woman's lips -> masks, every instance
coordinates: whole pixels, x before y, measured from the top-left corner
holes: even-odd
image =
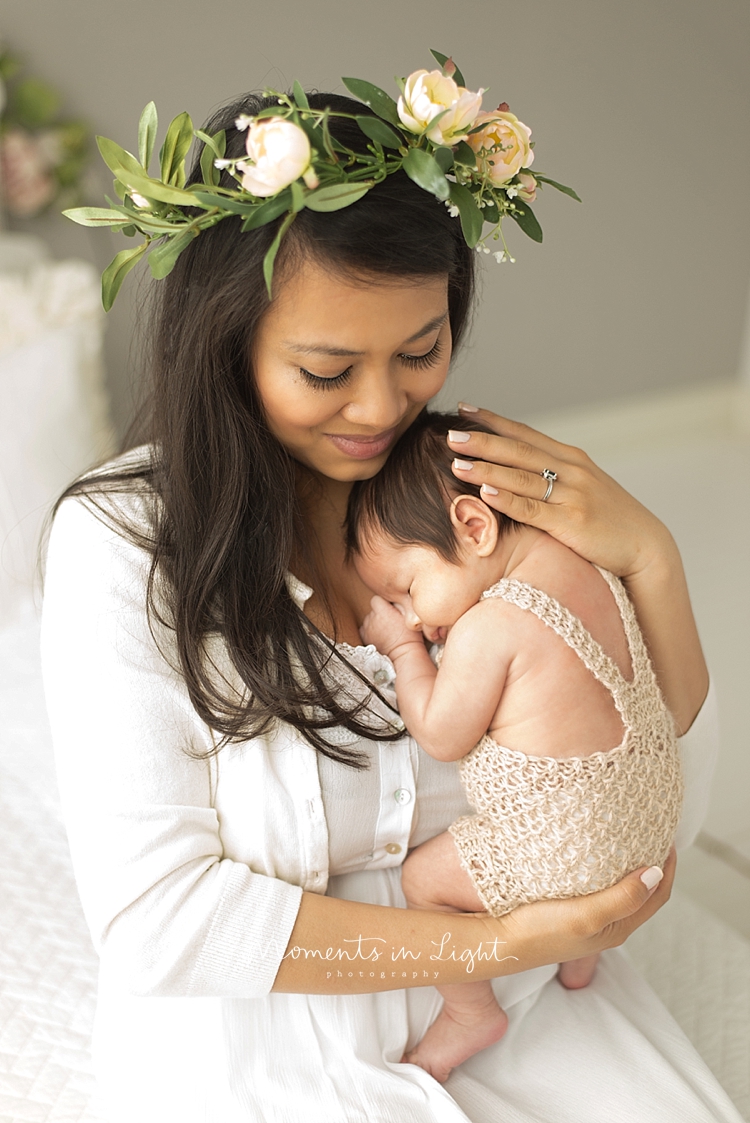
[[[354,435],[332,434],[324,434],[339,451],[352,458],[364,460],[376,457],[380,455],[389,448],[396,435],[396,429],[394,428],[383,433],[371,437]]]

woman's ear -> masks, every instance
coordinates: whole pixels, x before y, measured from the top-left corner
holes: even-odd
[[[462,546],[477,557],[488,557],[493,553],[498,542],[499,530],[496,514],[479,498],[465,493],[456,497],[451,504],[450,513],[451,522],[457,537]]]

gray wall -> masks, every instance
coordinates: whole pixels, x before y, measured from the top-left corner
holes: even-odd
[[[2,0],[0,35],[65,94],[69,111],[86,116],[95,130],[133,148],[138,114],[148,99],[155,98],[163,123],[185,108],[199,121],[231,95],[267,84],[285,87],[296,77],[307,87],[343,90],[338,76],[352,73],[392,89],[392,76],[430,65],[429,45],[454,54],[472,86],[490,85],[486,107],[503,100],[534,130],[536,167],[580,191],[582,207],[548,189],[535,208],[545,230],[545,245],[537,247],[514,228],[508,234],[517,265],[483,262],[482,302],[469,346],[457,364],[447,401],[459,395],[514,415],[731,376],[737,368],[750,267],[750,152],[748,148],[750,5],[744,0],[530,0],[522,4],[482,0],[382,0],[366,5],[348,0],[212,0]],[[132,283],[126,283],[108,329],[108,367],[116,421],[121,428],[130,413],[135,359],[131,344],[137,321]],[[87,256],[103,268],[123,240],[50,218],[35,224],[60,254]]]

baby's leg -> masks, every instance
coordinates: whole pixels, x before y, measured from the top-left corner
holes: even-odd
[[[563,986],[569,989],[579,989],[588,985],[593,977],[599,957],[599,953],[575,960],[561,963],[558,972],[558,977]]]
[[[445,1001],[440,1013],[423,1038],[413,1050],[402,1057],[403,1062],[419,1065],[441,1083],[445,1082],[452,1068],[500,1039],[507,1029],[507,1015],[498,1005],[489,981],[468,982],[437,987]],[[450,912],[485,912],[469,876],[462,867],[451,835],[445,832],[412,851],[403,864],[402,885],[409,907]]]

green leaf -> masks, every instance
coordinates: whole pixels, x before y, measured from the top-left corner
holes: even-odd
[[[454,155],[452,150],[448,147],[440,146],[434,150],[433,155],[445,175],[452,167],[454,162]]]
[[[452,76],[454,81],[460,86],[467,87],[463,75],[457,66]],[[431,53],[441,66],[444,67],[449,57],[431,48]]]
[[[370,139],[388,148],[399,149],[404,145],[404,138],[398,135],[379,117],[363,116],[357,116],[356,120],[362,132]]]
[[[43,127],[52,125],[60,109],[61,100],[59,94],[46,83],[35,78],[24,78],[13,85],[9,92],[8,103],[8,112],[21,126],[32,131]]]
[[[158,125],[158,117],[155,104],[152,99],[145,107],[140,118],[138,132],[138,147],[140,163],[147,173],[155,144]]]
[[[243,203],[235,199],[217,194],[198,191],[191,192],[191,197],[206,207],[216,207],[229,213],[246,217],[253,214],[258,208],[258,204]]]
[[[149,248],[150,242],[147,242],[133,249],[127,249],[119,252],[104,272],[102,278],[102,301],[105,312],[110,310],[126,276],[144,255]]]
[[[463,166],[472,168],[476,167],[476,154],[466,141],[459,142],[454,151],[454,158],[455,162]]]
[[[194,204],[193,196],[189,192],[148,177],[135,157],[107,138],[97,137],[97,143],[103,159],[118,181],[131,191],[136,191],[148,198],[181,206]]]
[[[518,209],[512,210],[508,213],[520,227],[526,235],[536,242],[541,243],[543,240],[543,232],[532,210],[528,203],[516,199],[512,201]]]
[[[285,189],[282,193],[255,207],[242,224],[242,233],[258,228],[278,218],[284,213],[290,210],[291,204],[291,193],[290,189]]]
[[[161,178],[164,183],[182,187],[185,181],[184,162],[193,140],[193,124],[188,112],[183,112],[172,120],[160,152],[161,168]]]
[[[121,233],[127,237],[134,237],[138,232],[138,228],[134,225],[130,224],[121,228]]]
[[[272,243],[264,258],[263,267],[263,271],[269,300],[272,300],[272,280],[274,263],[282,240],[289,227],[296,216],[294,213],[289,213],[280,226]]]
[[[528,174],[533,174],[536,180],[541,183],[545,183],[553,187],[557,190],[580,202],[582,201],[575,191],[571,188],[563,185],[541,174],[535,172],[531,172]]]
[[[403,161],[403,169],[411,179],[421,187],[434,195],[439,199],[444,200],[449,197],[450,185],[436,159],[423,149],[411,147]]]
[[[306,95],[302,87],[296,79],[293,84],[293,99],[297,106],[305,109],[309,109],[309,103]]]
[[[113,227],[126,225],[132,221],[132,216],[126,217],[116,211],[103,208],[89,207],[83,207],[62,211],[64,215],[80,225],[92,227],[107,226]]]
[[[305,196],[302,187],[298,181],[294,181],[290,186],[292,205],[291,209],[295,215],[305,207]]]
[[[384,91],[378,87],[366,81],[354,78],[343,77],[342,80],[347,89],[355,96],[371,107],[378,116],[399,128],[401,123],[398,115],[396,102]]]
[[[322,187],[308,194],[305,199],[305,205],[310,209],[317,212],[332,212],[346,207],[361,199],[374,184],[372,180],[368,181],[351,183],[346,182]]]
[[[152,275],[156,279],[163,279],[171,272],[180,254],[196,236],[197,232],[191,231],[186,231],[170,238],[151,253],[149,263]]]
[[[493,201],[483,208],[481,212],[484,222],[493,224],[497,224],[500,220],[501,215],[496,203]]]
[[[465,241],[470,248],[474,248],[479,240],[484,222],[483,212],[477,207],[474,196],[465,186],[455,183],[450,183],[450,201],[459,209],[459,217]]]

